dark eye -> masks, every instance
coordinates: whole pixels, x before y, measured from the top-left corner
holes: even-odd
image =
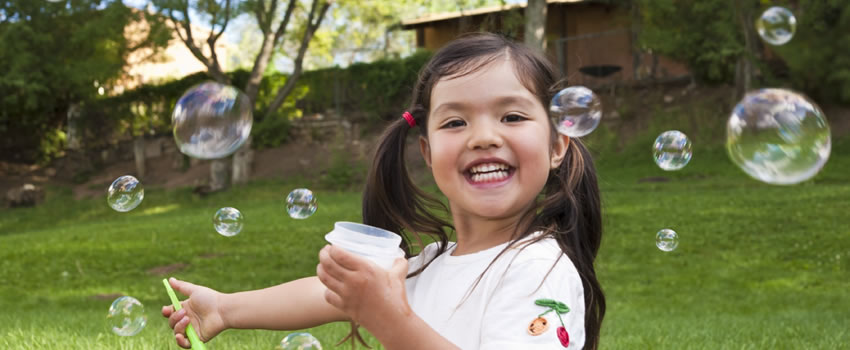
[[[446,123],[441,127],[444,128],[455,128],[464,126],[467,124],[462,120],[453,120]]]
[[[511,114],[502,118],[502,121],[507,122],[517,122],[525,120],[527,120],[527,118],[523,116],[516,114]]]

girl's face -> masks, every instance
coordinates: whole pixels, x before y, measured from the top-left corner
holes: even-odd
[[[531,205],[546,183],[550,169],[559,165],[567,149],[568,137],[560,136],[552,143],[548,116],[545,108],[533,93],[524,87],[516,76],[511,62],[505,58],[498,58],[474,73],[459,77],[439,80],[432,89],[427,129],[428,138],[420,137],[420,148],[440,190],[449,198],[453,215],[465,214],[488,219],[507,218],[521,214]]]

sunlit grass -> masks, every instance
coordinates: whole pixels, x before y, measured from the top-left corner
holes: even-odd
[[[605,235],[597,269],[609,302],[602,337],[603,349],[834,349],[850,345],[848,301],[850,246],[850,162],[848,141],[838,140],[825,170],[811,181],[795,186],[769,186],[748,178],[728,160],[720,147],[696,148],[693,162],[679,172],[663,172],[652,163],[650,150],[631,150],[600,156],[599,175],[603,190]],[[263,181],[206,197],[196,197],[188,189],[168,191],[147,188],[145,201],[134,211],[121,214],[110,209],[103,198],[74,201],[67,189],[51,188],[46,204],[33,209],[0,210],[0,349],[176,349],[166,322],[159,315],[159,307],[169,303],[159,275],[149,272],[155,268],[182,262],[187,267],[169,274],[227,292],[259,288],[314,274],[323,238],[337,220],[360,221],[360,193],[355,191],[338,192],[315,189],[320,209],[307,220],[293,220],[285,214],[284,197],[299,184]],[[116,294],[132,295],[145,305],[149,325],[134,337],[116,337],[105,325],[106,312]],[[273,349],[288,331],[226,331],[210,343],[210,349]],[[244,232],[230,238],[215,234],[211,215],[222,206],[237,207],[245,216]],[[348,325],[342,322],[309,330],[328,348],[347,333]],[[655,233],[662,228],[673,228],[680,236],[679,248],[667,254],[654,247]],[[670,182],[648,183],[637,181],[648,176],[666,176]]]

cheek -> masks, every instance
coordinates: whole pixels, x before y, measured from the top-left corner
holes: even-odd
[[[431,144],[431,160],[434,171],[442,170],[447,167],[455,168],[458,155],[457,147],[452,144],[450,140],[435,140]]]

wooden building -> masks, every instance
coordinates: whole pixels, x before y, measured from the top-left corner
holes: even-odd
[[[616,5],[613,1],[575,0],[548,0],[546,31],[546,54],[568,77],[570,84],[597,86],[614,82],[625,82],[649,79],[667,80],[690,76],[686,66],[668,58],[640,50],[637,46],[631,10],[624,6]],[[524,22],[523,15],[525,4],[494,6],[450,13],[432,14],[402,22],[402,29],[416,31],[417,47],[435,51],[462,33],[477,31],[498,32],[521,41],[523,36]]]

